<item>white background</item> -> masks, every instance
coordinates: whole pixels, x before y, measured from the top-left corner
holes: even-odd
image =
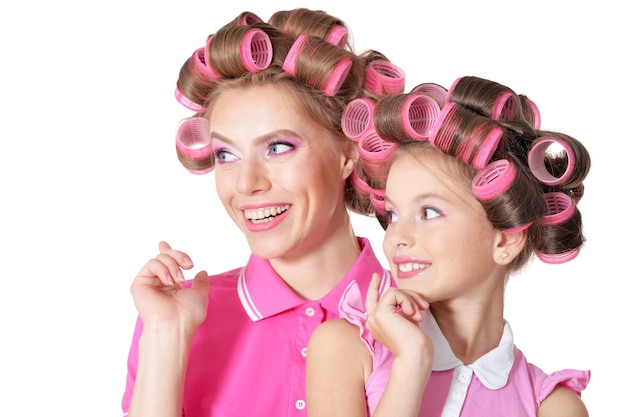
[[[568,265],[548,266],[535,262],[527,273],[513,278],[507,290],[506,316],[512,324],[517,344],[530,360],[549,372],[566,367],[592,369],[592,379],[583,395],[592,416],[621,414],[623,409],[622,346],[624,323],[623,219],[625,87],[623,15],[616,2],[518,1],[413,1],[347,2],[337,1],[151,1],[113,0],[104,2],[35,0],[30,2],[4,2],[0,9],[0,275],[3,281],[0,293],[0,416],[118,416],[125,379],[125,362],[136,313],[128,288],[136,272],[156,251],[161,238],[188,252],[199,267],[215,273],[241,265],[248,257],[247,245],[225,214],[215,195],[212,175],[189,175],[176,160],[173,141],[176,124],[189,113],[174,100],[173,92],[180,65],[211,33],[246,9],[267,20],[273,11],[303,6],[325,10],[345,20],[354,32],[356,50],[378,49],[407,71],[407,89],[425,81],[448,87],[457,76],[474,75],[492,79],[530,96],[540,107],[544,128],[566,132],[586,143],[594,161],[581,207],[588,241],[579,257]],[[382,232],[374,218],[354,217],[357,234],[369,237],[381,257]]]

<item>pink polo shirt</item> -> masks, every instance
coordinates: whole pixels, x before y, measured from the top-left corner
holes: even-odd
[[[374,271],[382,275],[388,286],[392,277],[378,262],[367,238],[358,238],[362,249],[359,258],[339,284],[320,300],[307,301],[295,294],[274,271],[267,260],[251,255],[247,266],[210,277],[210,295],[207,319],[197,330],[190,351],[183,402],[184,417],[231,417],[253,416],[257,417],[306,416],[305,389],[305,367],[306,347],[312,331],[322,322],[339,316],[338,307],[339,301],[348,283],[358,281],[365,294],[370,279]],[[123,414],[127,415],[134,386],[138,356],[138,342],[142,329],[142,321],[138,319],[129,353],[126,389],[122,401]]]
[[[486,416],[535,417],[538,406],[559,384],[580,395],[589,382],[590,374],[588,370],[567,369],[548,374],[526,360],[521,351],[514,346],[511,327],[505,322],[500,345],[470,365],[465,365],[455,356],[432,314],[427,309],[424,313],[425,319],[419,326],[432,340],[435,352],[432,371],[423,396],[419,417],[482,417]],[[359,327],[361,338],[372,355],[372,373],[366,383],[365,392],[369,411],[368,415],[372,415],[382,395],[389,377],[393,356],[390,351],[377,341],[365,327],[366,316],[360,284],[350,283],[340,302],[340,316]]]

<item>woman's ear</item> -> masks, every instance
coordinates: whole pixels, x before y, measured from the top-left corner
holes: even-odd
[[[500,265],[509,265],[523,249],[525,247],[527,239],[527,230],[523,230],[515,233],[507,233],[503,231],[499,231],[497,234],[494,246],[493,254],[493,258],[496,263]]]
[[[355,142],[350,141],[346,145],[344,152],[344,158],[341,159],[343,174],[343,179],[347,179],[352,173],[356,167],[360,157],[359,154],[358,149]]]

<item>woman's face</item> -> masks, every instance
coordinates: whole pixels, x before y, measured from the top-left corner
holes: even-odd
[[[284,87],[264,86],[239,88],[222,93],[215,101],[209,119],[213,152],[216,160],[215,169],[216,188],[222,203],[233,220],[244,234],[254,254],[267,259],[297,257],[310,253],[339,228],[346,226],[348,216],[344,201],[345,181],[352,171],[354,162],[332,142],[328,132],[308,117],[299,104]]]
[[[436,150],[416,157],[410,154],[399,155],[390,168],[385,195],[389,224],[385,233],[383,247],[393,275],[399,287],[412,290],[422,294],[430,303],[479,296],[491,290],[486,287],[502,281],[502,270],[498,271],[493,256],[497,243],[497,232],[488,220],[485,211],[473,195],[468,181],[460,178],[444,167],[444,159],[450,157]]]

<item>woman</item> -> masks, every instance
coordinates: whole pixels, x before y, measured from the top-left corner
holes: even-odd
[[[185,281],[181,272],[194,266],[186,254],[161,241],[158,255],[146,263],[132,283],[132,293],[139,316],[129,355],[127,385],[121,406],[129,416],[269,416],[306,415],[304,376],[308,338],[317,325],[338,315],[337,304],[348,283],[356,279],[365,289],[373,273],[390,278],[376,258],[368,240],[354,235],[348,209],[370,216],[374,211],[368,198],[356,193],[350,179],[360,157],[356,146],[341,131],[341,115],[347,103],[358,96],[384,94],[373,86],[381,79],[369,63],[387,61],[382,54],[369,50],[360,55],[351,52],[345,23],[323,12],[300,9],[275,13],[267,22],[246,11],[209,37],[205,45],[195,51],[182,67],[175,94],[180,102],[197,113],[181,125],[177,139],[178,158],[193,173],[214,172],[218,195],[228,214],[246,237],[252,253],[246,266],[209,277],[202,271],[192,281]]]

